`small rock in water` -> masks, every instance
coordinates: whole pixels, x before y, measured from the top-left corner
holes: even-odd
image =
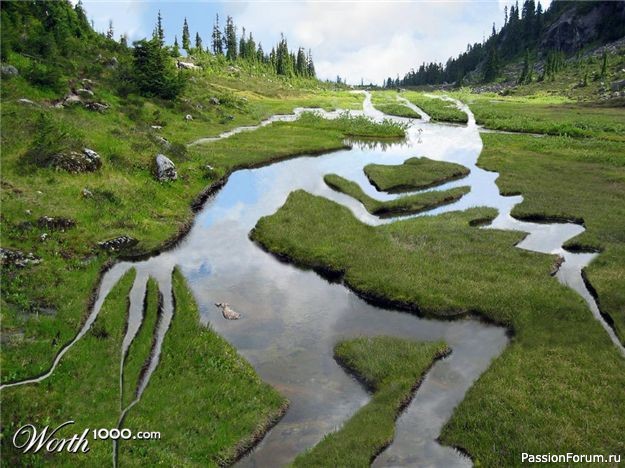
[[[228,303],[215,303],[215,306],[222,309],[222,314],[225,319],[230,320],[236,320],[240,318],[240,314],[232,309],[230,307]]]
[[[159,181],[169,181],[177,179],[177,174],[175,166],[173,162],[169,158],[162,154],[158,154],[156,157],[156,176]]]

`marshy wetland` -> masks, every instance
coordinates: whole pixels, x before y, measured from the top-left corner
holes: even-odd
[[[357,140],[358,135],[343,130],[344,148],[307,156],[305,147],[299,157],[231,173],[224,185],[209,196],[186,235],[172,248],[146,259],[120,261],[103,274],[95,303],[74,344],[63,349],[51,371],[31,385],[10,384],[3,388],[3,398],[16,405],[38,390],[54,387],[55,375],[86,338],[97,341],[92,332],[106,310],[107,296],[121,303],[129,296],[127,323],[107,352],[135,382],[134,399],[123,393],[123,376],[108,385],[120,384],[121,403],[111,424],[117,425],[121,416],[130,427],[157,421],[159,399],[183,393],[184,377],[197,381],[190,370],[184,375],[185,340],[191,343],[193,333],[208,333],[218,348],[238,351],[265,383],[255,380],[243,360],[234,367],[253,382],[247,392],[233,386],[242,407],[254,400],[254,413],[227,441],[237,448],[212,460],[230,462],[244,454],[240,466],[333,463],[347,450],[363,450],[376,466],[419,465],[466,466],[476,459],[492,465],[496,460],[513,461],[519,448],[538,449],[551,425],[565,423],[567,414],[533,414],[523,421],[503,415],[519,410],[519,398],[532,396],[539,406],[568,395],[591,425],[614,419],[579,448],[592,447],[599,437],[607,450],[619,451],[618,429],[624,422],[613,418],[625,405],[622,394],[614,393],[623,384],[623,349],[611,326],[604,321],[581,273],[597,254],[566,251],[562,245],[585,230],[579,224],[555,222],[521,222],[510,215],[523,196],[502,196],[496,182],[500,175],[477,164],[484,143],[470,109],[455,100],[432,108],[466,120],[466,126],[431,122],[424,108],[411,108],[424,119],[389,117],[375,108],[368,93],[361,113],[377,122],[389,118],[405,127],[404,139]],[[432,347],[409,377],[422,382],[397,420],[394,437],[385,436],[368,448],[351,445],[349,436],[321,439],[342,428],[357,432],[362,421],[349,419],[365,410],[374,397],[350,372],[367,374],[354,363],[349,373],[335,348],[338,342],[382,335],[415,342],[438,342],[438,359]],[[377,191],[363,169],[371,164],[397,166],[421,156],[467,170],[450,172],[448,179],[402,194]],[[376,216],[361,201],[400,204],[403,197],[434,197],[441,191],[459,192],[456,198],[422,213],[407,209],[406,216]],[[588,381],[593,371],[605,385],[591,391],[594,403],[585,408],[586,394],[569,395],[577,379]],[[117,460],[156,459],[122,443],[116,450]],[[272,123],[266,129],[224,134],[223,138],[252,142],[253,132],[291,130]],[[337,191],[326,183],[330,173],[358,187],[359,202],[348,189]],[[240,320],[226,321],[214,304],[226,301],[242,314]],[[556,450],[578,439],[579,433],[573,426],[553,442]],[[221,398],[233,388],[215,386],[201,394],[208,399]],[[212,380],[231,371],[231,364],[211,362]],[[186,327],[176,326],[180,309],[199,315],[200,326],[191,314]],[[141,373],[127,355],[132,350],[148,358]],[[210,155],[214,140],[199,140],[193,149]],[[505,440],[510,453],[490,453]],[[203,455],[200,451],[185,454],[195,464]],[[114,451],[110,443],[101,449],[103,459]],[[192,410],[176,415],[182,421],[194,417]],[[237,434],[247,434],[248,442],[235,444]],[[551,384],[543,380],[550,371],[556,377]],[[386,411],[397,417],[398,407],[391,405]],[[514,442],[512,433],[518,430],[524,434]],[[210,360],[210,349],[200,355]],[[337,111],[325,117],[341,118]]]

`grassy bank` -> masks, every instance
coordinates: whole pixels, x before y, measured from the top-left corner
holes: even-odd
[[[371,401],[361,409],[337,431],[328,435],[312,449],[296,458],[294,466],[317,466],[321,467],[334,466],[356,467],[369,466],[377,454],[392,442],[395,430],[395,421],[402,408],[408,404],[425,374],[435,360],[449,351],[444,343],[430,343],[416,342],[390,337],[381,337],[367,338],[363,337],[338,343],[335,349],[335,359],[363,382],[373,394]]]
[[[493,209],[474,209],[431,217],[415,218],[377,227],[361,224],[345,207],[300,191],[291,194],[277,214],[260,219],[251,236],[270,251],[310,268],[341,273],[347,286],[369,298],[437,317],[474,313],[510,327],[515,334],[510,345],[470,390],[443,431],[442,442],[465,448],[477,462],[489,466],[515,465],[519,463],[521,453],[625,453],[621,434],[625,429],[625,420],[614,416],[625,412],[625,395],[620,390],[625,384],[625,363],[579,296],[549,275],[555,257],[516,249],[514,245],[523,237],[522,233],[484,230],[470,225],[496,215]]]
[[[615,141],[625,141],[625,110],[622,104],[611,106],[589,102],[581,103],[558,96],[540,94],[529,96],[505,97],[494,94],[473,94],[465,92],[450,93],[467,103],[474,114],[477,123],[491,129],[519,132],[525,132],[564,136],[605,139]]]
[[[162,435],[161,440],[125,441],[120,444],[120,463],[133,466],[162,464],[215,466],[231,462],[261,436],[286,409],[287,403],[273,388],[262,382],[249,363],[240,356],[235,349],[215,332],[199,323],[199,310],[181,272],[175,269],[173,279],[175,310],[170,329],[164,339],[160,364],[152,376],[139,404],[131,409],[123,425],[133,430],[159,430]]]
[[[469,169],[459,164],[433,160],[425,157],[408,158],[402,165],[395,165],[370,164],[364,167],[364,171],[369,180],[379,191],[398,192],[416,190],[439,185],[445,182],[463,177],[469,174]]]
[[[47,454],[44,449],[37,453],[23,454],[13,446],[12,438],[17,429],[26,424],[33,424],[39,432],[48,424],[51,431],[66,421],[72,420],[76,423],[66,427],[57,433],[58,437],[70,437],[75,433],[80,434],[87,428],[91,429],[116,427],[119,414],[120,397],[119,392],[120,351],[126,324],[128,308],[128,295],[136,274],[131,269],[111,291],[90,331],[67,352],[52,375],[41,383],[10,388],[2,390],[3,423],[1,444],[2,450],[2,465],[7,466],[40,466],[45,462],[57,464],[102,465],[111,464],[112,444],[110,440],[93,440],[92,433],[88,435],[90,449],[88,453],[69,454],[64,451],[58,454]]]
[[[483,134],[484,148],[479,160],[480,166],[500,173],[497,183],[503,194],[522,194],[524,198],[522,203],[514,207],[512,215],[522,219],[544,219],[555,218],[582,221],[587,231],[567,242],[566,247],[575,250],[598,250],[602,253],[587,269],[587,277],[598,294],[600,308],[612,317],[621,340],[625,342],[625,238],[625,143],[590,138],[578,139],[562,137],[548,137],[536,138],[524,135]]]
[[[395,116],[419,119],[422,117],[419,114],[397,100],[398,93],[390,91],[376,91],[372,93],[372,103],[376,109],[386,114]]]
[[[455,188],[444,191],[433,191],[410,195],[401,196],[395,199],[387,201],[379,201],[367,195],[357,183],[343,178],[335,174],[329,174],[323,177],[325,182],[330,188],[350,196],[361,202],[370,213],[382,217],[387,217],[417,213],[429,210],[442,205],[452,203],[458,200],[464,195],[469,192],[469,187],[463,187]]]
[[[421,109],[435,121],[440,121],[458,123],[467,123],[468,119],[466,113],[458,109],[453,102],[451,102],[436,98],[427,96],[426,94],[414,91],[405,91],[401,95]]]
[[[6,339],[2,355],[2,380],[6,382],[37,374],[48,368],[55,352],[74,335],[85,315],[90,296],[102,265],[113,255],[97,247],[97,242],[127,234],[140,242],[132,251],[145,252],[154,249],[186,228],[192,216],[191,203],[200,192],[236,168],[253,166],[301,154],[313,154],[343,148],[346,136],[395,137],[403,135],[403,127],[391,124],[374,124],[365,119],[344,117],[331,123],[312,115],[295,122],[273,124],[251,133],[242,133],[225,140],[184,149],[182,145],[164,149],[152,138],[150,130],[141,127],[121,110],[100,114],[81,109],[45,109],[3,101],[2,111],[3,219],[3,246],[33,253],[44,260],[38,265],[21,268],[3,268],[2,333]],[[99,152],[103,162],[102,168],[94,173],[73,174],[29,165],[24,158],[40,128],[40,113],[53,128],[76,130],[84,145]],[[162,151],[175,162],[179,176],[176,182],[163,183],[156,181],[153,175],[154,156]],[[75,221],[75,228],[54,230],[39,226],[38,219],[43,216],[68,218]],[[92,195],[81,195],[85,187]]]

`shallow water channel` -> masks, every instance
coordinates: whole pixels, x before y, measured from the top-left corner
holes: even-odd
[[[581,279],[580,269],[590,261],[594,254],[572,254],[561,250],[563,242],[583,231],[583,227],[572,224],[526,224],[509,217],[510,210],[522,197],[501,197],[495,182],[498,174],[478,168],[476,162],[483,144],[471,113],[468,126],[435,124],[425,119],[411,121],[406,141],[388,144],[354,143],[352,149],[311,157],[300,157],[260,168],[234,172],[222,189],[207,201],[187,236],[173,249],[144,261],[119,263],[104,275],[98,300],[78,340],[90,327],[108,291],[128,268],[135,267],[139,271],[131,296],[130,320],[124,347],[129,345],[140,324],[143,293],[148,276],[156,277],[165,298],[163,319],[158,332],[161,343],[172,315],[171,272],[177,264],[191,285],[201,311],[201,319],[232,344],[250,361],[260,376],[290,400],[289,411],[256,448],[238,463],[242,466],[278,466],[288,463],[299,453],[316,444],[327,433],[335,430],[371,398],[369,394],[333,360],[333,346],[341,339],[365,335],[389,335],[419,340],[444,340],[452,350],[451,355],[437,362],[427,375],[407,409],[398,419],[395,442],[375,460],[375,466],[471,466],[471,461],[455,449],[439,445],[435,439],[468,389],[507,345],[506,330],[471,319],[439,321],[370,305],[339,283],[330,283],[315,273],[279,261],[249,240],[248,235],[260,217],[274,213],[293,190],[303,189],[347,205],[361,221],[371,224],[393,222],[370,215],[360,203],[325,186],[324,174],[335,173],[359,183],[367,193],[381,200],[398,196],[378,192],[369,183],[362,170],[367,163],[399,164],[409,157],[420,156],[459,163],[472,170],[468,177],[427,190],[439,190],[469,184],[471,192],[455,203],[430,211],[426,215],[478,206],[496,207],[500,214],[491,227],[522,230],[531,233],[518,247],[563,255],[566,259],[558,277],[584,296],[599,319],[597,307]],[[239,321],[226,321],[213,303],[227,302],[243,315]],[[365,97],[364,113],[374,118],[383,117]],[[158,365],[159,354],[154,356],[150,371]],[[149,371],[141,389],[149,384]]]

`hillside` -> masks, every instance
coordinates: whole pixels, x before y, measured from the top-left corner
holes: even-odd
[[[540,2],[525,0],[521,8],[518,3],[505,11],[503,25],[498,31],[493,23],[492,35],[480,43],[468,44],[466,51],[442,63],[425,63],[407,73],[402,79],[385,81],[386,86],[454,85],[459,86],[492,83],[496,86],[477,89],[500,91],[518,84],[544,83],[547,88],[549,83],[567,75],[569,83],[583,89],[596,81],[598,94],[620,91],[622,85],[615,85],[612,90],[609,83],[625,79],[625,74],[622,70],[625,62],[625,2],[570,2],[554,1],[544,13]]]

